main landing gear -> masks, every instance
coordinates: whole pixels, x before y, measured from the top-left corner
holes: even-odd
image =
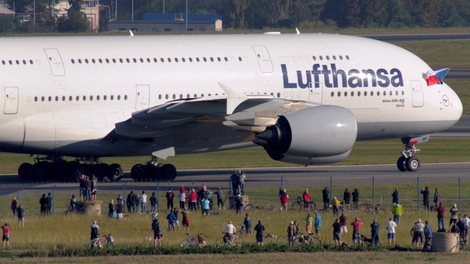
[[[415,153],[420,150],[416,148],[415,144],[406,144],[405,146],[405,150],[401,152],[402,156],[397,160],[397,167],[400,171],[404,172],[405,171],[415,172],[419,170],[420,168],[420,160],[416,157],[411,154]]]
[[[113,164],[109,165],[101,162],[95,158],[83,159],[79,159],[72,161],[66,161],[61,157],[49,156],[45,158],[35,158],[35,164],[25,163],[21,164],[18,170],[18,175],[22,180],[45,181],[78,181],[78,177],[83,174],[96,177],[100,181],[108,180],[109,181],[119,181],[123,175],[123,168],[118,164]]]
[[[164,164],[158,163],[156,157],[152,157],[152,160],[148,162],[144,165],[145,164],[136,164],[132,167],[131,172],[131,176],[136,182],[147,181],[173,181],[176,177],[177,172],[175,167],[171,164]]]

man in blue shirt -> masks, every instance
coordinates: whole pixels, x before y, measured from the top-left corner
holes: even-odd
[[[429,223],[426,219],[425,224],[426,224],[424,230],[425,240],[425,244],[431,243],[430,242],[430,241],[432,237],[432,229],[430,224],[429,226]]]
[[[72,212],[75,212],[76,210],[76,206],[77,200],[73,194],[72,197],[70,201],[70,205],[72,209]]]
[[[244,219],[244,223],[246,231],[246,233],[249,235],[247,236],[251,236],[252,232],[252,219],[248,216],[250,215],[246,214],[246,218]]]
[[[175,225],[174,227],[176,220],[176,218],[172,210],[171,210],[169,214],[167,216],[168,223],[169,227],[168,226],[168,231],[171,231],[173,229],[174,232],[175,230]]]
[[[315,211],[315,225],[314,223],[315,231],[315,232],[318,237],[322,236],[320,234],[321,221],[321,217],[318,213],[318,211]]]
[[[374,219],[372,225],[371,223],[371,228],[372,240],[371,245],[373,245],[378,246],[379,242],[379,233],[380,225],[377,221],[377,219]]]

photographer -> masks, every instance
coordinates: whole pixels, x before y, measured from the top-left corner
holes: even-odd
[[[2,245],[3,248],[5,246],[5,242],[6,242],[8,247],[9,247],[9,233],[11,230],[11,229],[7,223],[5,223],[1,228],[3,232]]]

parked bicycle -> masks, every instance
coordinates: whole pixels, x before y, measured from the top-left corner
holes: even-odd
[[[299,235],[294,237],[294,245],[298,245],[303,244],[311,246],[321,246],[322,244],[321,238],[314,236],[313,232],[307,235],[303,235],[305,234],[299,232]]]
[[[101,249],[105,247],[109,247],[114,248],[113,242],[114,244],[114,239],[111,235],[111,233],[101,237],[90,240],[89,245],[89,246],[91,249],[98,248],[96,249]]]
[[[152,246],[152,247],[156,246],[154,244],[154,240],[152,236],[153,235],[147,235],[149,236],[145,236],[145,240],[144,241],[141,245],[141,247],[148,247]]]
[[[426,238],[423,246],[423,251],[426,252],[431,252],[432,246],[432,238]]]
[[[242,244],[242,239],[241,239],[235,234],[233,234],[233,238],[231,239],[230,240],[229,235],[225,234],[222,238],[218,238],[216,241],[216,245],[221,246],[225,246],[232,247],[241,248]]]
[[[305,203],[301,197],[297,197],[296,203],[295,201],[291,206],[293,210],[301,210],[305,208]],[[312,198],[311,200],[307,202],[308,204],[308,209],[310,210],[314,210],[316,209],[316,205],[313,200]]]
[[[65,210],[62,214],[62,215],[66,215],[76,213],[80,214],[84,212],[83,208],[77,205],[76,206],[74,210],[70,205],[67,205],[67,210]]]
[[[385,214],[386,212],[386,210],[382,208],[380,208],[380,204],[376,204],[376,206],[373,206],[369,204],[369,205],[364,211],[364,213],[368,213],[370,214],[372,213],[377,214],[381,213]]]
[[[188,239],[183,240],[181,243],[181,247],[193,247],[197,245],[197,246],[202,247],[206,246],[206,242],[203,236],[207,238],[208,238],[207,236],[202,233],[197,234],[195,237],[191,237],[189,233],[185,233],[188,235]]]

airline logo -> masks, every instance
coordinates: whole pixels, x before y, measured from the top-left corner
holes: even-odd
[[[403,87],[403,79],[401,71],[397,68],[393,68],[389,70],[383,68],[375,69],[350,69],[349,71],[336,68],[336,64],[333,63],[329,65],[314,64],[312,70],[296,71],[296,78],[289,80],[288,70],[286,64],[281,64],[281,67],[283,75],[283,83],[285,89],[299,88],[303,89],[308,88],[320,88],[320,81],[326,88],[356,88],[379,87],[387,88],[388,87]]]

